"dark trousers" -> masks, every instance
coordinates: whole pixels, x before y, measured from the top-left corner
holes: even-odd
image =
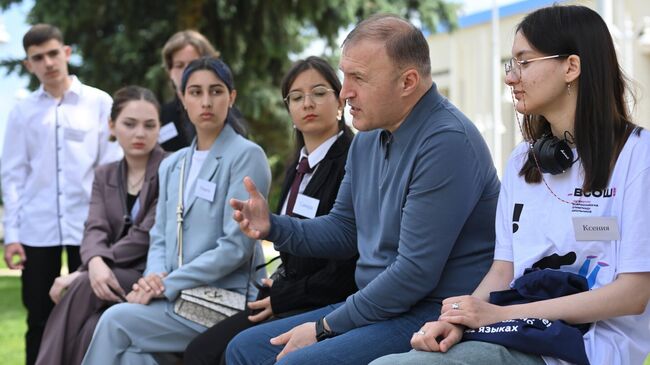
[[[185,351],[183,358],[184,364],[193,365],[210,365],[225,364],[225,351],[228,344],[231,339],[240,332],[255,325],[255,323],[250,322],[247,318],[250,314],[247,309],[222,321],[207,330],[195,338],[188,346]]]
[[[36,247],[23,245],[26,258],[21,278],[22,286],[22,297],[23,303],[27,310],[27,331],[25,336],[26,344],[26,364],[31,365],[35,363],[40,345],[43,332],[50,313],[54,305],[49,296],[49,291],[56,277],[60,275],[62,246],[46,247]],[[75,271],[81,263],[78,246],[65,246],[68,259],[68,267],[70,272]]]

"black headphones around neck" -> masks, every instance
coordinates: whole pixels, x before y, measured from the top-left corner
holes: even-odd
[[[549,133],[543,135],[533,143],[533,152],[537,161],[538,166],[543,173],[548,173],[555,175],[562,173],[569,169],[575,161],[572,150],[566,140],[566,139],[561,140]]]

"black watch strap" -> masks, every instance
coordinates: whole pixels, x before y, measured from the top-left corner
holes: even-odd
[[[328,338],[330,338],[335,336],[337,335],[333,332],[327,330],[324,325],[324,316],[317,321],[315,326],[316,330],[316,340],[319,342]]]

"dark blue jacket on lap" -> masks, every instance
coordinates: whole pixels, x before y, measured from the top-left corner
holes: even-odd
[[[584,346],[583,335],[589,328],[589,324],[583,324],[572,326],[560,320],[551,321],[546,319],[530,318],[523,318],[503,321],[473,330],[466,330],[463,336],[463,340],[473,340],[499,344],[509,348],[528,353],[554,357],[580,365],[589,365]],[[490,293],[490,303],[502,306],[520,304],[561,297],[587,291],[589,287],[585,277],[572,273],[547,269],[543,270],[535,269],[528,269],[525,274],[514,282],[512,289]]]

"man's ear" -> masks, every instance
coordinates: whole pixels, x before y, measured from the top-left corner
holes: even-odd
[[[402,95],[405,96],[412,94],[417,88],[420,82],[420,76],[418,71],[413,68],[410,68],[403,72],[400,78],[401,85],[400,86],[402,90]]]
[[[28,71],[29,73],[33,74],[32,66],[30,61],[28,60],[30,59],[26,59],[22,61],[23,65]]]
[[[63,51],[65,56],[66,62],[69,62],[69,60],[71,56],[72,49],[70,46],[66,45],[63,46]]]

